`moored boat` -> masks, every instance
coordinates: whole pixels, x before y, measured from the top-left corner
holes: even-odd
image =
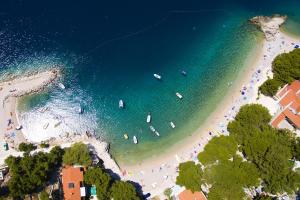
[[[151,113],[149,112],[147,116],[146,122],[149,123],[151,122]]]
[[[84,111],[82,107],[79,107],[78,109],[78,113],[81,114],[83,114]]]
[[[174,129],[176,127],[174,123],[171,121],[170,124],[170,126]]]
[[[15,128],[17,130],[21,130],[23,128],[22,125],[20,125]]]
[[[160,135],[158,131],[155,131],[155,133],[157,136],[161,136]]]
[[[153,126],[149,126],[150,130],[153,132],[155,132],[156,131],[154,127]]]
[[[119,108],[124,108],[124,101],[123,100],[119,100]]]
[[[62,89],[63,89],[64,91],[65,87],[62,83],[58,83],[58,86]]]
[[[182,69],[181,74],[184,76],[188,75],[187,74],[187,72],[183,70]]]
[[[138,140],[136,136],[133,136],[133,140],[134,144],[137,144],[138,142]]]
[[[184,98],[183,97],[179,92],[176,92],[176,96],[180,99]]]
[[[48,122],[44,124],[43,129],[47,129],[49,125],[49,123]]]
[[[61,125],[62,121],[58,121],[58,122],[54,124],[54,128],[59,127],[57,126]]]
[[[124,133],[126,134],[123,135],[125,140],[128,140],[128,134]]]
[[[161,75],[157,74],[153,74],[153,75],[156,79],[161,80],[162,76],[161,78]]]

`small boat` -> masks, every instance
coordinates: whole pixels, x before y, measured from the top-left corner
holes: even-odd
[[[156,79],[161,80],[162,76],[161,78],[161,75],[157,74],[153,74],[153,75]]]
[[[149,126],[150,130],[153,132],[155,132],[156,131],[154,127],[153,126]]]
[[[184,98],[183,97],[180,93],[176,92],[176,96],[180,99]]]
[[[128,134],[125,134],[123,135],[125,140],[128,140]]]
[[[133,136],[133,140],[134,144],[137,144],[138,142],[138,140],[136,136]]]
[[[185,76],[187,75],[186,71],[182,70],[181,73],[184,77]]]
[[[17,130],[21,130],[23,128],[22,125],[20,125],[15,128]]]
[[[61,83],[59,83],[58,86],[62,89],[64,90],[65,88],[65,86]]]
[[[54,124],[54,128],[59,127],[57,126],[61,125],[62,121],[58,121],[58,122]]]
[[[124,104],[123,100],[119,100],[119,108],[124,108]]]
[[[149,112],[147,116],[146,122],[149,123],[151,122],[151,113]]]
[[[161,136],[160,135],[158,131],[155,131],[155,133],[157,136]]]
[[[51,109],[48,107],[43,107],[41,110],[40,108],[40,112],[43,113]]]
[[[176,127],[174,123],[171,121],[170,124],[170,126],[174,129]]]
[[[49,125],[49,123],[48,122],[44,124],[43,129],[47,129]]]
[[[83,114],[84,111],[82,107],[79,107],[78,109],[78,113],[81,114]]]

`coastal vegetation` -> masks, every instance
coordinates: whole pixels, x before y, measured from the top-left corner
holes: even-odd
[[[269,79],[262,84],[259,89],[261,93],[267,96],[274,96],[280,87],[284,86],[285,84],[289,84],[295,80],[299,80],[300,78],[300,49],[296,49],[288,53],[284,53],[277,56],[274,60],[272,64],[273,79]]]
[[[98,167],[96,168],[89,168],[84,175],[84,182],[89,185],[94,185],[96,186],[97,196],[98,199],[101,200],[109,199],[110,193],[109,195],[109,190],[112,179],[104,170]]]
[[[122,181],[116,180],[108,173],[107,173],[105,169],[97,166],[95,167],[89,167],[85,173],[84,174],[84,182],[90,187],[94,185],[96,188],[97,196],[98,200],[105,200],[109,199],[120,200],[126,199],[133,200],[137,200],[141,199],[138,195],[136,191],[136,189],[131,183]]]
[[[181,163],[180,162],[179,169],[179,175],[178,175],[176,180],[176,184],[183,186],[184,186],[194,192],[199,190],[200,187],[202,182],[201,181],[201,177],[202,179],[203,172],[200,165],[198,163],[197,165],[192,161],[187,161],[189,162]]]
[[[63,158],[63,163],[66,165],[77,165],[90,166],[92,163],[91,157],[90,156],[88,146],[83,143],[79,142],[74,144],[69,148],[66,149]]]
[[[45,153],[40,151],[36,153],[30,153],[32,145],[22,143],[21,148],[25,151],[23,157],[17,157],[9,156],[5,161],[9,168],[9,172],[10,178],[8,184],[8,195],[14,199],[23,199],[28,195],[39,194],[39,199],[50,199],[45,189],[48,184],[52,175],[57,175],[62,165],[83,165],[86,169],[84,176],[84,183],[86,187],[96,186],[96,192],[98,200],[104,200],[108,199],[121,200],[125,199],[132,200],[137,200],[141,199],[133,183],[121,181],[117,178],[112,176],[102,165],[96,165],[92,166],[92,159],[90,155],[88,146],[83,143],[74,143],[72,146],[64,150],[57,146],[53,147],[49,153]]]
[[[178,177],[184,177],[185,182],[182,181],[176,184],[182,185],[190,189],[192,184],[195,187],[193,191],[200,191],[201,185],[209,189],[208,195],[208,199],[242,199],[246,197],[245,189],[252,190],[258,186],[262,186],[264,192],[275,195],[287,192],[289,194],[295,193],[300,187],[300,176],[299,172],[293,170],[295,160],[299,160],[300,153],[299,138],[296,138],[294,133],[288,130],[274,129],[269,124],[271,117],[267,109],[261,105],[255,104],[242,106],[235,118],[228,126],[229,136],[221,136],[213,138],[205,147],[203,152],[199,153],[198,159],[202,165],[201,176],[195,179],[194,175],[189,173],[190,167],[180,168]],[[180,164],[183,166],[197,165],[191,162]]]
[[[19,151],[27,152],[28,153],[36,149],[37,147],[31,143],[20,143],[18,149],[19,147]]]
[[[9,156],[5,161],[9,168],[9,172],[11,177],[8,184],[9,194],[12,197],[18,199],[23,199],[27,194],[31,194],[37,192],[44,187],[47,181],[49,181],[51,174],[55,172],[60,165],[62,160],[63,150],[59,147],[55,147],[48,153],[39,152],[33,155],[26,153],[25,152],[23,157],[17,157]]]

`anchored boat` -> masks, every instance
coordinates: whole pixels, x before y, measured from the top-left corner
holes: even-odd
[[[59,83],[58,86],[62,89],[64,90],[65,88],[65,86],[61,83]]]
[[[184,98],[183,97],[179,92],[176,92],[176,96],[180,99]]]
[[[119,100],[119,108],[124,108],[124,104],[123,100]]]
[[[146,122],[149,123],[151,122],[151,113],[149,112],[147,116]]]
[[[138,142],[138,140],[136,136],[133,136],[133,140],[134,144],[137,144]]]
[[[161,78],[161,75],[157,74],[153,74],[153,75],[156,79],[161,80],[162,76]]]
[[[149,126],[150,130],[153,132],[155,132],[156,131],[154,127],[153,126]]]
[[[174,123],[171,121],[170,124],[170,126],[174,129],[176,127]]]

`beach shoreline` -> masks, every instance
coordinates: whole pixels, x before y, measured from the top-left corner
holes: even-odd
[[[226,128],[229,121],[233,120],[240,107],[248,103],[265,103],[271,101],[268,98],[258,94],[258,88],[268,77],[272,76],[271,68],[271,64],[273,60],[278,54],[291,51],[294,47],[292,44],[300,41],[299,38],[276,29],[274,33],[274,38],[264,38],[252,52],[250,52],[238,76],[225,96],[215,109],[194,133],[175,144],[163,153],[153,158],[147,159],[135,165],[128,165],[120,163],[121,168],[124,174],[124,178],[141,183],[145,191],[149,192],[153,195],[163,196],[163,190],[174,185],[176,181],[178,163],[190,160],[196,160],[198,154],[209,141],[213,137],[221,134],[228,135]],[[241,95],[243,91],[245,94]]]
[[[237,77],[233,83],[228,83],[229,88],[227,93],[214,110],[199,127],[193,133],[164,151],[162,154],[146,159],[139,163],[131,165],[124,163],[119,163],[120,167],[109,155],[107,143],[97,140],[92,136],[82,133],[82,135],[68,135],[64,138],[50,138],[47,142],[52,145],[59,145],[63,146],[66,143],[83,142],[87,142],[94,146],[97,151],[99,157],[103,159],[105,167],[120,175],[120,179],[133,181],[141,184],[144,192],[151,193],[151,196],[163,196],[164,189],[175,185],[178,167],[179,163],[191,160],[197,161],[197,155],[209,141],[212,137],[220,135],[228,135],[226,128],[228,123],[233,120],[240,107],[248,103],[264,103],[269,101],[268,97],[258,96],[258,88],[268,77],[272,76],[271,68],[271,64],[273,60],[278,54],[291,51],[294,47],[292,44],[300,41],[300,37],[296,37],[281,31],[280,26],[286,18],[275,17],[266,19],[262,18],[258,18],[259,26],[264,27],[265,38],[257,41],[257,46],[248,55]],[[0,99],[2,103],[0,110],[0,117],[5,119],[0,125],[0,139],[9,143],[11,149],[4,155],[0,153],[0,160],[9,154],[20,153],[15,151],[16,145],[22,142],[28,142],[24,133],[20,130],[15,130],[20,123],[18,116],[17,106],[19,97],[40,91],[56,80],[59,75],[59,70],[55,69],[49,71],[41,72],[25,76],[20,78],[16,78],[0,83]],[[11,128],[7,130],[6,119],[11,118],[12,123]],[[14,133],[14,137],[6,138],[5,136],[8,132],[12,135],[12,129]]]

